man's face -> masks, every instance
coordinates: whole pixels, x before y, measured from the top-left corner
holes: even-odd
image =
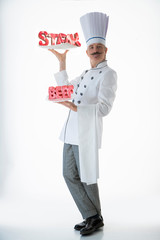
[[[92,67],[96,67],[97,64],[105,60],[106,55],[107,51],[107,49],[103,44],[99,43],[95,43],[90,45],[89,45],[86,52],[88,56],[90,59],[91,65]]]

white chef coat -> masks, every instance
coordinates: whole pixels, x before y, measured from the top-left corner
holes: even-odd
[[[94,68],[84,71],[80,76],[73,80],[69,82],[67,72],[64,70],[59,72],[54,75],[58,85],[74,85],[74,98],[73,102],[77,107],[77,112],[71,111],[70,109],[68,117],[61,132],[60,137],[61,140],[66,143],[75,145],[79,145],[79,150],[81,177],[81,181],[90,184],[96,183],[99,176],[98,157],[98,150],[101,146],[102,130],[102,117],[106,116],[110,111],[112,107],[113,102],[115,98],[115,94],[117,87],[117,76],[116,72],[107,65],[107,61],[103,61]]]

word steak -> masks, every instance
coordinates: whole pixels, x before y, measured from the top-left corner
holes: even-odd
[[[48,33],[45,31],[40,31],[38,35],[38,36],[41,40],[39,42],[39,46],[59,45],[60,44],[66,43],[79,47],[81,46],[81,43],[77,40],[79,40],[79,36],[78,33],[72,34],[66,34],[60,33],[58,34]]]

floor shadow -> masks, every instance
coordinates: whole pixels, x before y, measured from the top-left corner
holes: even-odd
[[[108,229],[106,228],[98,230],[94,233],[91,235],[85,236],[81,236],[78,231],[75,231],[71,229],[49,229],[45,228],[33,229],[20,228],[22,229],[14,228],[6,228],[0,227],[0,240],[77,240],[75,239],[81,240],[85,239],[100,240],[160,240],[160,230],[151,228],[149,229],[117,229]]]

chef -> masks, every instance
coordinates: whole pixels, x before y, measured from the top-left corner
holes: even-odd
[[[107,51],[106,44],[106,36],[109,18],[106,14],[98,12],[92,12],[86,14],[80,18],[82,28],[86,42],[87,48],[86,52],[90,61],[91,68],[85,71],[75,79],[69,82],[66,70],[66,58],[67,50],[62,54],[54,50],[49,50],[58,58],[60,65],[60,71],[54,75],[59,86],[72,84],[74,87],[74,98],[72,102],[67,101],[59,103],[70,109],[67,119],[60,135],[60,139],[64,142],[63,157],[63,176],[75,202],[84,220],[80,223],[75,225],[74,229],[79,230],[81,235],[87,235],[92,233],[104,225],[101,210],[97,180],[99,177],[99,169],[98,150],[101,146],[102,128],[102,118],[110,112],[115,98],[115,94],[117,86],[116,83],[117,77],[116,72],[107,65],[106,56]]]

